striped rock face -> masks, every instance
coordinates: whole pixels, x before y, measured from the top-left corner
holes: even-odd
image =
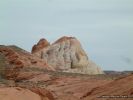
[[[0,46],[0,77],[1,75],[3,76],[7,78],[7,79],[11,79],[16,80],[26,79],[35,75],[38,74],[33,71],[33,69],[37,69],[44,70],[54,71],[53,67],[51,67],[42,59],[40,59],[37,57],[24,50],[17,47],[11,46]],[[26,71],[26,70],[30,70],[31,71]]]
[[[103,72],[95,63],[90,60],[89,59],[86,53],[83,49],[79,41],[74,37],[67,37],[65,36],[61,38],[57,40],[57,41],[50,45],[50,43],[45,39],[41,39],[37,44],[33,46],[32,50],[32,54],[40,58],[45,60],[46,62],[47,63],[55,69],[58,70],[65,72],[79,73],[86,74],[103,74]]]

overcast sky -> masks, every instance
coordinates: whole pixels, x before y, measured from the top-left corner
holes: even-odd
[[[65,35],[68,36],[73,36],[80,40],[90,59],[97,63],[102,69],[107,70],[133,70],[133,0],[1,0],[0,3],[0,44],[9,45],[14,44],[23,48],[26,50],[30,51],[32,46],[41,38],[45,38],[52,42],[53,42],[60,37]]]

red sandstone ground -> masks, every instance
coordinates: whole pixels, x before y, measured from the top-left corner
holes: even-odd
[[[116,79],[112,79],[109,77],[99,76],[101,77],[95,76],[76,76],[78,77],[72,76],[68,76],[64,75],[56,76],[56,77],[52,75],[49,76],[49,75],[45,73],[44,76],[47,80],[40,78],[35,78],[28,80],[24,80],[19,82],[15,82],[15,87],[19,87],[28,89],[33,92],[42,96],[42,97],[46,97],[50,99],[51,100],[116,100],[116,98],[97,98],[104,95],[111,96],[117,95],[120,96],[124,95],[127,96],[133,96],[133,74],[126,76],[122,78]],[[132,100],[132,98],[117,98],[117,100]],[[44,74],[40,75],[37,77],[42,77],[43,75]],[[10,96],[10,92],[9,94],[6,96]],[[37,99],[35,100],[39,100],[41,99]],[[46,100],[48,99],[44,99],[42,100]],[[9,82],[8,84],[10,85]],[[2,93],[1,91],[0,94]],[[7,99],[2,99],[5,100]],[[17,99],[20,100],[22,99]],[[6,87],[8,87],[7,85]],[[14,89],[14,86],[13,87]]]
[[[128,77],[119,78],[115,80],[114,80],[111,82],[107,84],[100,87],[100,86],[95,89],[95,88],[90,91],[87,91],[89,92],[85,95],[83,100],[97,100],[97,97],[100,96],[104,95],[106,96],[110,96],[110,97],[110,98],[106,97],[108,98],[102,98],[102,100],[107,100],[112,99],[114,98],[113,97],[111,98],[111,96],[117,96],[121,96],[117,98],[117,99],[118,100],[123,100],[121,99],[126,100],[128,99],[133,100],[133,74],[130,75],[126,76]],[[124,96],[126,97],[121,97],[123,96]],[[113,99],[116,99],[116,98],[115,98]]]

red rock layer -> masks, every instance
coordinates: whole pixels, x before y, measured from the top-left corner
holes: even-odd
[[[133,81],[133,74],[130,75],[126,77],[123,77],[115,80],[105,85],[100,87],[94,88],[90,91],[86,92],[88,93],[84,95],[83,97],[84,99],[82,100],[96,100],[98,99],[97,97],[102,100],[117,100],[115,99],[120,100],[132,100],[133,98],[133,83],[132,85]],[[112,96],[120,96],[118,97],[110,97]],[[101,97],[103,96],[109,96],[107,97]],[[124,98],[124,97],[121,96],[128,96]]]
[[[32,54],[33,53],[48,46],[51,44],[45,39],[40,39],[40,40],[37,44],[33,46],[32,50]]]
[[[21,70],[25,68],[37,68],[49,70],[54,70],[53,68],[48,65],[45,61],[34,56],[27,52],[21,51],[20,52],[16,51],[9,47],[3,46],[5,47],[0,47],[0,53],[4,55],[6,60],[7,66],[5,66],[6,70],[5,68],[5,76],[10,79],[11,78],[15,78],[20,77],[19,74],[21,74],[23,75],[23,72],[21,73]],[[29,75],[29,73],[25,75],[23,76],[25,76]],[[30,73],[31,76],[33,74],[31,73]]]

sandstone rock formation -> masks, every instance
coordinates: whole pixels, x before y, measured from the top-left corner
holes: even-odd
[[[105,85],[94,88],[90,91],[89,91],[83,96],[83,100],[97,100],[98,96],[100,98],[98,99],[105,100],[117,100],[115,99],[120,100],[132,100],[133,98],[133,83],[132,85],[133,81],[133,74],[131,74],[126,76],[125,76],[117,79]]]
[[[44,60],[40,59],[25,51],[13,46],[0,46],[0,56],[1,60],[4,59],[6,60],[2,61],[2,63],[6,63],[1,65],[0,64],[0,68],[3,68],[0,74],[2,73],[6,77],[9,79],[20,79],[32,77],[32,76],[37,74],[37,71],[36,73],[31,71],[32,72],[27,72],[23,70],[27,69],[31,69],[35,68],[42,69],[50,70],[54,71],[54,68],[50,67]]]
[[[96,99],[105,100],[132,100],[133,94],[133,74],[130,73],[126,74],[102,74],[103,73],[96,64],[90,61],[87,56],[81,45],[77,39],[73,37],[63,37],[54,43],[50,45],[50,43],[45,39],[41,39],[38,44],[33,47],[32,54],[19,48],[15,46],[6,46],[0,45],[0,75],[4,74],[5,77],[0,77],[0,100],[56,100],[98,100]],[[103,95],[112,96],[122,96],[124,95],[129,97],[121,98],[102,98]],[[100,74],[102,75],[86,75],[88,74]],[[75,73],[65,73],[67,72],[73,72]],[[85,74],[78,74],[80,73],[87,73]],[[65,70],[66,72],[61,72]]]
[[[44,88],[43,90],[35,89],[31,90],[23,88],[17,87],[2,87],[4,88],[0,88],[0,100],[54,100],[54,98],[52,98],[52,94],[49,94],[51,93],[46,90]]]
[[[50,45],[48,41],[45,39],[41,39],[37,44],[33,46],[32,50],[32,54],[33,54],[42,59],[43,59],[50,65],[54,68],[58,70],[61,70],[65,72],[79,73],[88,74],[103,74],[103,71],[94,63],[90,60],[89,60],[87,55],[84,50],[83,50],[81,45],[79,41],[74,37],[67,37],[65,36],[61,38],[54,43]]]
[[[44,48],[45,47],[50,46],[50,43],[45,39],[40,39],[40,40],[37,44],[33,46],[32,52],[35,52],[39,50]]]

